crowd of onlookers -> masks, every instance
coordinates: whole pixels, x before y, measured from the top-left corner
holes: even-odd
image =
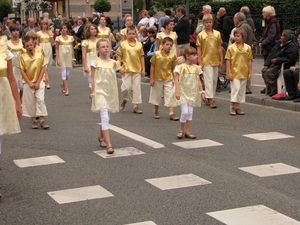
[[[292,33],[288,32],[284,32],[287,40],[282,40],[282,30],[276,16],[275,8],[271,6],[263,7],[262,14],[264,21],[264,30],[259,41],[255,39],[255,25],[248,6],[244,6],[234,15],[233,20],[228,16],[225,7],[221,7],[213,17],[213,29],[219,31],[223,41],[222,46],[224,50],[224,54],[228,46],[234,42],[234,38],[233,33],[236,28],[242,28],[245,32],[244,42],[254,48],[255,44],[259,47],[264,58],[264,63],[262,71],[263,77],[267,87],[260,92],[266,93],[272,96],[279,92],[275,83],[280,72],[281,64],[284,63],[284,68],[291,70],[285,71],[284,76],[288,89],[290,81],[297,73],[299,69],[295,69],[295,64],[298,58],[298,51],[292,40]],[[155,18],[153,10],[142,10],[139,15],[140,20],[136,23],[137,33],[137,39],[142,43],[145,56],[146,74],[150,76],[150,59],[159,46],[156,46],[159,38],[158,33],[168,35],[175,32],[176,36],[174,44],[177,51],[177,56],[180,57],[180,52],[188,45],[197,48],[196,43],[197,36],[204,28],[202,19],[204,15],[213,13],[210,5],[204,5],[202,11],[197,15],[191,14],[185,15],[185,10],[181,10],[174,12],[169,9],[165,9],[161,18]],[[75,56],[78,64],[81,62],[81,56],[80,44],[84,38],[84,29],[87,25],[92,24],[99,26],[101,14],[93,12],[90,17],[64,18],[59,15],[51,20],[50,19],[48,28],[53,32],[54,41],[59,32],[60,24],[66,24],[69,30],[69,34],[73,36],[75,41]],[[21,37],[24,37],[26,32],[30,30],[37,32],[40,28],[40,23],[44,18],[41,17],[36,20],[33,18],[29,18],[21,24],[18,20],[4,18],[1,29],[3,34],[9,39],[11,35],[8,28],[14,23],[19,29]],[[117,50],[122,39],[120,32],[114,32],[113,24],[109,16],[105,16],[106,21],[105,25],[110,28],[111,34],[111,42],[113,55],[116,57]],[[287,90],[290,93],[286,100],[293,100],[297,101],[300,96],[297,88],[292,90]],[[246,94],[251,94],[251,81],[247,81]],[[290,49],[280,45],[288,43],[294,54],[285,51]],[[282,55],[278,55],[279,51],[272,50],[274,46],[278,46]],[[53,47],[53,58],[55,58],[55,44]],[[126,27],[126,15],[125,15],[123,28]],[[165,25],[166,20],[168,24],[172,21],[173,25]],[[298,79],[294,78],[297,84]],[[223,72],[219,71],[224,74],[225,68]]]

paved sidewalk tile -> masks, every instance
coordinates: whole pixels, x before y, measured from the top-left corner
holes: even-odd
[[[271,209],[263,205],[256,205],[247,207],[231,209],[227,210],[212,212],[206,214],[218,220],[227,225],[300,225],[300,222],[293,219]]]

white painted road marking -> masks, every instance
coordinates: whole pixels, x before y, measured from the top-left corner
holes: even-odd
[[[167,190],[180,188],[196,186],[210,184],[212,183],[208,181],[193,174],[185,174],[183,175],[179,175],[167,177],[156,178],[150,179],[146,179],[145,181],[162,190]]]
[[[128,131],[124,129],[117,127],[113,125],[109,125],[109,128],[114,131],[134,140],[142,143],[156,149],[161,148],[165,148],[165,146],[164,145],[154,141],[146,138],[142,136],[136,134]]]
[[[66,162],[59,157],[55,155],[51,155],[53,156],[48,156],[38,157],[23,159],[13,160],[16,165],[22,168],[27,167],[32,167],[37,166],[48,165],[60,163],[64,163]]]
[[[281,163],[277,163],[273,164],[260,165],[254,166],[244,167],[238,168],[244,171],[260,177],[264,177],[282,175],[295,173],[299,173],[300,171],[300,169]]]
[[[145,152],[139,150],[133,147],[125,147],[127,148],[122,148],[114,149],[114,153],[112,154],[107,154],[107,150],[95,151],[93,152],[100,156],[104,158],[112,158],[128,156],[138,155],[145,154]]]
[[[300,225],[300,222],[293,219],[271,209],[263,205],[255,205],[257,206],[252,206],[219,211],[207,213],[210,216],[218,220],[227,225]]]
[[[222,146],[223,144],[213,141],[209,139],[205,139],[201,140],[185,141],[178,142],[174,142],[171,144],[173,144],[186,149],[200,148],[209,147],[218,146]]]
[[[261,141],[270,140],[278,139],[289,138],[293,138],[294,136],[289,135],[277,132],[267,132],[265,133],[259,133],[243,135],[243,136],[257,140]]]
[[[47,194],[52,198],[59,204],[62,204],[89,200],[102,198],[111,197],[115,196],[102,187],[98,185],[94,185],[96,186],[91,186],[79,188],[69,189],[57,191],[48,192]]]

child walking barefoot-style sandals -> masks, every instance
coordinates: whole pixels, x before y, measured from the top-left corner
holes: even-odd
[[[102,139],[99,137],[98,136],[98,140],[99,142],[101,147],[103,148],[107,148],[107,155],[108,154],[113,154],[114,152],[114,148],[113,150],[112,146],[109,146],[107,147],[107,144],[106,144],[104,139]]]

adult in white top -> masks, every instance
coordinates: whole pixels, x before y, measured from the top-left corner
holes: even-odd
[[[141,12],[142,19],[140,20],[138,24],[141,24],[143,26],[148,27],[149,23],[148,14],[147,10],[143,9]]]
[[[157,19],[153,17],[154,14],[152,10],[148,10],[148,16],[147,16],[149,20],[148,25],[148,27],[152,27],[155,26],[156,20]]]

